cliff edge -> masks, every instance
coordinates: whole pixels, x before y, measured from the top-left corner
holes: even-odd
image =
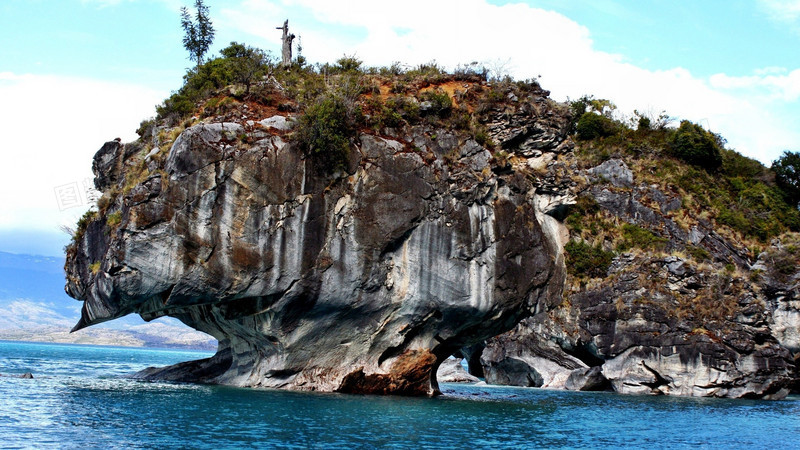
[[[471,108],[469,98],[480,99],[492,91],[483,81],[450,78],[427,82],[419,91],[437,92],[436,103],[407,94],[390,94],[379,78],[370,80],[375,89],[354,98],[367,108],[368,102],[404,101],[416,116],[390,126],[368,128],[362,114],[339,159],[304,148],[293,139],[305,118],[279,84],[268,95],[268,103],[223,96],[236,105],[215,113],[207,102],[198,114],[175,127],[153,127],[138,142],[107,142],[94,158],[95,185],[103,193],[98,212],[86,215],[67,256],[68,294],[85,302],[77,329],[135,312],[146,319],[168,315],[217,338],[221,344],[214,358],[143,372],[140,377],[294,389],[366,393],[428,395],[437,393],[436,369],[450,354],[513,328],[524,317],[550,309],[559,299],[564,273],[557,237],[552,234],[545,211],[537,210],[534,180],[476,140],[474,130],[450,126],[454,116]],[[508,138],[536,153],[568,151],[567,116],[536,84],[529,84],[513,109],[485,107],[484,115],[508,114],[521,122],[513,126],[505,120],[489,127],[503,128]],[[334,87],[329,101],[342,101]],[[515,164],[526,165],[524,155]]]
[[[580,390],[612,390],[620,393],[779,399],[798,388],[797,353],[800,349],[800,214],[788,203],[768,168],[725,147],[724,139],[688,121],[672,128],[667,116],[618,119],[609,101],[584,98],[566,104],[554,103],[536,81],[490,80],[472,68],[449,74],[429,64],[405,72],[396,67],[365,70],[351,57],[315,70],[295,66],[273,70],[256,81],[227,79],[236,70],[215,72],[236,59],[228,57],[207,62],[141,126],[139,141],[106,143],[94,157],[95,186],[104,193],[96,208],[83,217],[67,253],[67,293],[85,303],[78,329],[135,312],[146,319],[169,315],[220,340],[215,357],[139,373],[144,378],[343,392],[419,395],[437,394],[436,368],[451,355],[467,358],[471,374],[492,383]]]

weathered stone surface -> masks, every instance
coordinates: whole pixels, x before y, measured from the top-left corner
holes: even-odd
[[[759,278],[766,305],[770,312],[769,321],[769,329],[780,344],[800,356],[800,268],[794,264],[795,256],[777,240],[768,250],[762,253],[752,267]],[[790,244],[792,251],[796,252],[797,242]],[[800,380],[795,381],[800,385]]]
[[[0,374],[0,377],[6,376],[11,377],[25,379],[33,379],[34,377],[31,372],[27,372],[20,375],[6,375]]]
[[[675,258],[651,259],[629,256],[619,258],[612,267],[608,283],[570,295],[568,303],[550,312],[524,320],[515,330],[490,340],[482,356],[488,380],[499,384],[536,385],[543,373],[569,373],[563,383],[549,383],[548,388],[585,389],[610,386],[616,392],[628,394],[657,394],[746,398],[781,398],[787,395],[796,376],[792,354],[766,326],[770,313],[743,279],[729,279],[718,274],[685,267],[686,263]],[[595,369],[593,380],[587,380],[590,369]],[[720,316],[728,318],[724,320],[713,319]]]
[[[602,368],[598,366],[588,368],[576,369],[571,372],[563,387],[568,390],[585,391],[600,391],[609,390],[611,386],[607,378],[603,375]]]
[[[633,174],[631,171],[623,161],[618,159],[613,159],[606,161],[596,167],[589,169],[587,172],[597,179],[607,180],[611,185],[618,187],[631,187],[633,183]]]
[[[260,121],[259,123],[266,128],[272,128],[281,131],[286,131],[290,130],[292,125],[292,121],[287,119],[285,116],[277,115]]]
[[[77,329],[136,312],[147,320],[167,314],[217,338],[221,344],[215,358],[142,372],[140,377],[296,389],[389,394],[429,395],[437,392],[436,371],[442,361],[455,352],[512,328],[522,317],[552,308],[564,277],[557,241],[534,206],[532,180],[512,170],[498,174],[489,169],[490,153],[467,137],[426,125],[396,130],[394,139],[362,134],[353,147],[349,176],[327,177],[275,130],[273,117],[254,129],[253,123],[201,123],[182,131],[159,167],[119,197],[83,233],[67,260],[68,294],[85,302]],[[104,146],[96,159],[102,168],[127,167],[147,151],[123,157],[125,147]],[[98,187],[124,186],[125,171],[98,170]],[[560,146],[564,135],[553,127],[567,124],[551,117],[543,133],[550,137],[539,147]],[[121,216],[120,225],[106,225],[110,213]]]
[[[509,101],[482,104],[479,119],[498,149],[485,149],[469,134],[437,125],[433,105],[421,104],[412,94],[404,98],[427,114],[423,122],[355,136],[344,170],[332,177],[285,140],[294,120],[271,112],[239,123],[236,114],[185,129],[167,153],[158,132],[149,132],[150,143],[106,143],[94,158],[95,185],[111,197],[108,207],[88,225],[67,257],[68,294],[85,302],[77,329],[134,312],[149,320],[167,314],[216,337],[221,342],[214,358],[144,371],[138,377],[295,389],[426,396],[437,392],[437,379],[467,378],[446,358],[457,353],[468,360],[470,373],[492,383],[580,390],[614,390],[621,393],[763,398],[780,398],[799,386],[800,310],[795,242],[776,242],[754,262],[748,249],[714,226],[712,218],[688,217],[677,190],[640,182],[619,154],[593,168],[578,163],[566,134],[566,109],[553,104],[535,84],[521,101],[508,85],[493,86]],[[572,236],[563,222],[580,196],[588,196],[608,221],[600,234],[627,222],[656,236],[656,245],[618,254],[602,279],[566,278],[564,246]],[[612,232],[599,243],[606,250],[619,249]],[[288,102],[277,111],[296,111]]]
[[[479,378],[467,372],[462,365],[462,358],[455,358],[451,357],[443,361],[440,365],[437,371],[437,380],[440,382],[465,383],[475,383],[480,381]]]
[[[673,192],[663,192],[655,185],[638,185],[622,161],[613,159],[583,171],[591,184],[584,191],[606,215],[622,223],[632,223],[663,238],[659,248],[617,255],[604,279],[568,281],[563,303],[553,310],[527,318],[512,331],[488,340],[481,358],[488,382],[580,390],[610,388],[619,393],[761,398],[780,398],[798,387],[797,359],[792,354],[800,344],[800,306],[798,288],[800,273],[779,241],[750,265],[746,249],[718,234],[706,220],[686,230],[673,219],[682,202]],[[553,162],[548,166],[547,185],[542,185],[549,198],[568,199],[573,188],[562,180],[581,171],[562,156],[566,170],[558,170]],[[708,252],[708,262],[702,264],[683,256],[691,245]],[[729,263],[745,273],[729,272]],[[561,234],[562,245],[570,238]],[[783,246],[794,250],[794,242]]]
[[[534,101],[521,103],[518,108],[513,111],[507,111],[503,108],[498,107],[490,111],[486,126],[490,137],[503,148],[526,158],[538,158],[544,153],[552,152],[561,153],[569,151],[573,148],[573,142],[567,138],[567,128],[562,126],[565,116],[560,114],[547,104],[549,92],[539,88]]]
[[[94,184],[95,188],[102,191],[119,181],[120,172],[121,168],[119,164],[123,160],[121,152],[122,146],[120,142],[116,141],[108,141],[101,148],[94,156],[92,166],[92,170],[95,176]]]
[[[573,370],[588,368],[583,362],[565,353],[554,343],[546,340],[538,339],[516,339],[516,333],[512,331],[492,339],[483,354],[481,360],[483,364],[486,381],[490,384],[512,385],[532,387],[557,388],[563,388]]]

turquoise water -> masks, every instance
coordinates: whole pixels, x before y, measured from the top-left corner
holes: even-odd
[[[7,448],[309,448],[433,447],[437,448],[630,447],[788,448],[796,446],[800,433],[800,397],[778,402],[764,401],[621,396],[609,393],[579,393],[531,389],[443,384],[444,396],[432,399],[373,397],[258,390],[222,387],[139,382],[120,377],[151,365],[164,365],[205,356],[209,353],[161,350],[4,342],[0,343],[0,411],[0,447]],[[33,372],[34,379],[14,378],[25,372]]]

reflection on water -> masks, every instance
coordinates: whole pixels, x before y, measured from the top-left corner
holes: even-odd
[[[621,396],[608,393],[575,393],[534,389],[442,384],[444,396],[432,399],[305,393],[135,381],[120,377],[151,365],[163,365],[203,357],[208,353],[0,342],[0,374],[34,373],[34,380],[0,376],[0,447],[215,447],[448,447],[658,447],[691,446],[738,447],[790,446],[800,434],[800,399],[794,397],[782,402]]]

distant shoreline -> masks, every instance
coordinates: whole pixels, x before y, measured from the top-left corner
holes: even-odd
[[[14,339],[0,338],[0,344],[5,343],[41,344],[46,345],[70,346],[95,347],[125,349],[159,350],[162,351],[175,351],[201,353],[214,353],[215,349],[210,349],[194,346],[190,347],[186,346],[162,347],[152,346],[113,345],[103,344],[84,343],[62,342],[46,341],[42,340],[36,341],[34,340]]]

